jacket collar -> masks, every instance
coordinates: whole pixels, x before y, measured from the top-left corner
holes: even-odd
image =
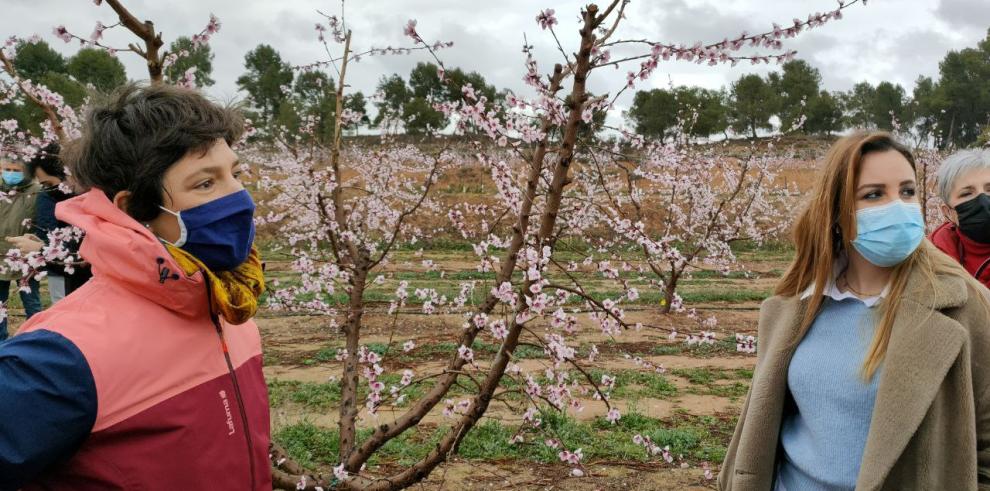
[[[92,265],[93,276],[97,279],[106,279],[163,307],[188,317],[206,316],[208,312],[208,305],[204,279],[201,272],[187,275],[158,239],[146,228],[114,205],[102,191],[95,189],[56,205],[56,215],[58,219],[84,230],[86,234],[80,248],[80,255]]]
[[[0,191],[10,194],[11,193],[23,193],[40,191],[42,186],[33,179],[32,180],[23,182],[15,186],[8,186],[0,180]]]
[[[890,284],[886,285],[879,295],[867,298],[861,298],[849,291],[845,292],[840,291],[837,285],[837,280],[848,265],[848,257],[844,254],[838,257],[834,262],[832,274],[828,279],[822,294],[835,300],[840,301],[851,298],[863,303],[869,308],[873,308],[883,299],[889,294]],[[805,300],[814,294],[815,286],[813,282],[800,296],[800,300]]]
[[[879,487],[919,426],[941,385],[942,380],[957,357],[966,337],[964,327],[938,311],[964,305],[968,298],[968,289],[963,278],[937,275],[933,282],[917,269],[910,274],[892,331],[882,369],[857,489],[875,489]],[[787,390],[787,369],[799,341],[801,320],[808,302],[796,296],[770,298],[772,315],[761,319],[763,336],[770,338],[763,347],[747,403],[746,416],[736,453],[736,473],[749,474],[763,489],[770,489],[776,464],[779,433]]]

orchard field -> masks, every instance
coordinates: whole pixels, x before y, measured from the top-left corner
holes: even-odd
[[[693,307],[719,318],[718,343],[689,346],[681,339],[670,341],[667,333],[646,328],[603,342],[599,326],[580,315],[576,341],[578,357],[586,358],[594,343],[601,354],[584,367],[593,375],[609,374],[617,378],[611,400],[623,413],[615,425],[606,422],[606,405],[589,397],[580,399],[584,409],[547,417],[542,423],[547,435],[537,435],[523,443],[509,443],[522,425],[522,397],[509,393],[487,411],[481,422],[462,442],[457,456],[417,489],[682,489],[713,486],[703,476],[706,463],[714,472],[722,459],[752,375],[756,356],[736,352],[734,334],[755,335],[759,301],[767,295],[790,255],[787,246],[774,244],[738,253],[750,275],[738,273],[729,276],[697,274],[683,285],[682,295]],[[265,356],[276,440],[300,461],[328,472],[338,456],[336,439],[342,365],[333,359],[342,342],[318,319],[265,314],[258,320],[265,340]],[[394,325],[381,307],[367,315],[366,345],[386,359],[384,367],[389,374],[411,368],[418,373],[437,373],[449,358],[456,357],[462,320],[457,316],[410,316]],[[412,288],[427,285],[446,291],[457,290],[457,279],[491,279],[491,274],[480,274],[463,261],[464,251],[456,242],[426,246],[445,277],[421,267],[413,250],[398,253],[394,278],[408,280]],[[402,466],[416,459],[433,445],[439,425],[444,423],[443,407],[436,407],[413,433],[385,447],[371,468]],[[638,303],[625,309],[631,322],[664,323],[690,331],[695,323],[681,314],[661,315],[657,295],[643,296]],[[524,373],[540,374],[553,365],[536,339],[524,340],[514,354]],[[571,468],[559,462],[557,452],[543,442],[557,435],[584,452],[586,478],[570,478]],[[669,465],[632,442],[636,434],[649,435],[659,446],[668,446],[676,461]],[[493,353],[498,347],[485,340],[473,344],[475,353]],[[605,285],[596,285],[593,279],[586,284],[600,296],[616,295]],[[500,385],[508,391],[521,387],[520,377],[506,377]],[[292,277],[279,271],[279,262],[268,262],[269,271],[281,277]],[[645,368],[630,359],[638,357],[664,369]],[[394,279],[382,284],[382,293],[394,289]],[[401,346],[411,339],[417,346],[406,353]],[[384,410],[378,418],[386,420],[392,415]],[[452,398],[467,393],[454,389]],[[689,469],[679,469],[682,462],[692,465]]]

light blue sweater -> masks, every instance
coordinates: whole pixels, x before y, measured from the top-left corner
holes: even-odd
[[[780,440],[783,451],[778,461],[776,489],[790,491],[853,490],[858,476],[876,396],[879,370],[867,384],[860,375],[860,370],[873,336],[876,322],[875,311],[858,299],[847,298],[838,301],[826,296],[820,313],[797,348],[788,368],[789,399],[785,406]]]

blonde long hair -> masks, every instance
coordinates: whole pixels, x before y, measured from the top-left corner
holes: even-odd
[[[842,138],[833,145],[826,156],[824,168],[809,202],[800,214],[793,231],[793,238],[796,248],[796,257],[776,287],[775,294],[783,296],[799,296],[812,285],[814,292],[807,303],[796,342],[800,341],[815,319],[823,303],[824,288],[833,275],[834,262],[842,252],[851,250],[851,244],[856,235],[856,182],[862,166],[863,157],[869,153],[895,150],[907,159],[912,168],[916,170],[915,160],[910,150],[895,140],[889,133],[860,131]],[[979,289],[979,284],[957,262],[934,247],[928,240],[924,240],[921,246],[904,261],[893,268],[889,293],[879,305],[881,317],[861,369],[862,376],[867,380],[872,378],[885,356],[892,329],[910,274],[919,269],[932,284],[934,292],[936,275],[949,275],[963,277],[971,294],[980,298],[985,308],[990,307]]]

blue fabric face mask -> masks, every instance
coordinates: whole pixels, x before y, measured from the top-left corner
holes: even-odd
[[[902,262],[916,250],[924,238],[924,222],[919,203],[906,203],[899,200],[885,205],[859,210],[856,215],[857,223],[857,237],[851,244],[869,262],[880,267],[892,267]]]
[[[197,258],[212,271],[229,271],[244,263],[249,254],[254,240],[255,232],[253,217],[255,209],[255,205],[246,189],[180,212],[174,212],[163,207],[161,209],[177,217],[180,230],[180,238],[172,245],[182,248]]]
[[[24,181],[24,173],[20,171],[2,171],[2,178],[5,184],[9,186],[16,186],[20,184]]]

